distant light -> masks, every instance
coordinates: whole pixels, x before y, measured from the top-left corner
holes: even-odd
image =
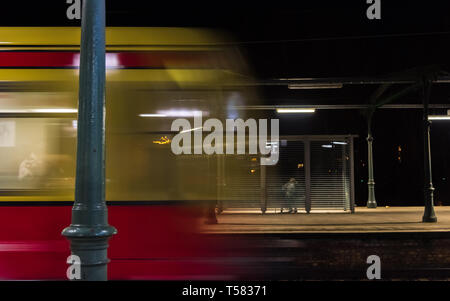
[[[333,148],[333,146],[331,145],[322,145],[322,148]]]
[[[315,89],[338,89],[343,87],[343,84],[291,84],[287,86],[289,87],[287,88],[295,90],[300,89],[304,89],[308,90]]]
[[[346,145],[349,143],[345,142],[340,142],[336,141],[331,143],[334,143],[332,144],[339,145]]]
[[[203,129],[203,127],[200,127],[192,129],[182,131],[179,133],[185,133],[199,130]]]
[[[253,169],[252,168],[251,173],[255,173],[255,170]]]
[[[148,118],[158,118],[167,117],[166,115],[162,114],[140,114],[139,117]]]
[[[314,113],[316,109],[312,108],[298,108],[300,109],[294,108],[280,108],[276,110],[278,114],[279,113]]]
[[[428,115],[428,120],[450,120],[450,115],[430,115],[429,117]]]
[[[304,167],[304,165],[305,164],[301,163],[299,164],[298,164],[297,168],[298,166],[298,170],[299,169]]]

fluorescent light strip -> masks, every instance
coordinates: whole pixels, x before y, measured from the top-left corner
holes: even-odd
[[[450,115],[430,115],[429,117],[428,115],[428,120],[450,120]]]
[[[275,110],[278,112],[276,113],[314,113],[316,109],[312,108],[297,109],[295,108],[288,108],[284,109],[280,108]]]
[[[173,117],[194,117],[203,115],[207,115],[209,114],[198,110],[186,110],[180,109],[182,110],[165,110],[157,111],[156,113],[144,114],[139,114],[139,117],[148,118],[154,118]]]
[[[167,115],[161,114],[140,114],[139,117],[146,118],[160,118],[167,117]]]
[[[338,145],[346,145],[349,143],[345,142],[340,142],[334,141],[336,142],[332,142],[333,144]]]
[[[205,112],[203,112],[199,110],[188,110],[182,109],[176,110],[178,109],[173,109],[171,110],[165,110],[157,111],[157,114],[160,114],[165,115],[169,117],[194,117],[204,115],[209,115]]]
[[[13,110],[15,109],[9,110],[0,110],[0,114],[21,114],[40,113],[63,114],[74,114],[78,112],[78,110],[76,109],[56,108],[52,109],[23,109]]]
[[[76,109],[36,109],[31,111],[34,113],[59,113],[57,114],[64,113],[76,113],[79,111]]]

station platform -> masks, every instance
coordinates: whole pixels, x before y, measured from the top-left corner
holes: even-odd
[[[271,233],[275,234],[282,233],[380,233],[403,232],[450,232],[450,206],[437,206],[435,210],[438,221],[437,223],[422,223],[424,207],[381,207],[372,209],[357,207],[354,214],[342,211],[313,211],[309,214],[300,212],[296,214],[280,213],[274,209],[269,209],[264,215],[258,210],[233,210],[225,211],[217,216],[218,224],[202,226],[202,233],[219,234],[244,234]]]

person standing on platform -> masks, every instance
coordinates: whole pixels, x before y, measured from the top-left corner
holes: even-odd
[[[294,208],[294,204],[296,192],[296,189],[298,185],[298,182],[294,179],[296,178],[290,178],[290,179],[287,183],[283,185],[282,190],[283,191],[285,196],[285,200],[282,208],[281,209],[281,213],[283,213],[283,209],[287,208],[288,209],[288,213],[297,213],[297,208]]]

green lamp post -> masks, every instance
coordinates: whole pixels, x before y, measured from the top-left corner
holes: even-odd
[[[429,101],[431,90],[431,82],[425,79],[423,82],[423,102],[424,106],[423,113],[423,128],[424,150],[424,190],[425,208],[423,217],[421,221],[430,223],[433,222],[437,222],[437,218],[435,214],[434,207],[434,189],[432,181],[431,156],[430,133],[430,129],[431,123],[428,119],[429,111]]]
[[[374,179],[373,160],[373,139],[372,134],[370,128],[369,128],[367,140],[368,146],[368,195],[367,208],[377,208],[377,205],[375,197],[375,183]]]
[[[368,148],[368,195],[367,208],[377,208],[377,204],[375,196],[374,166],[373,161],[373,145],[372,126],[372,122],[374,114],[377,108],[392,102],[397,99],[411,92],[416,90],[419,86],[419,84],[414,84],[389,95],[384,97],[382,97],[385,93],[393,84],[388,83],[380,86],[374,93],[371,97],[368,106],[366,110],[366,115],[368,127],[368,134],[367,138]]]
[[[109,261],[107,256],[108,242],[111,236],[117,232],[115,228],[108,224],[108,217],[105,199],[105,154],[104,150],[105,140],[105,106],[104,102],[105,88],[105,0],[83,0],[82,16],[81,51],[79,87],[77,154],[75,201],[72,211],[72,224],[61,233],[70,241],[72,254],[80,258],[81,280],[90,281],[102,281],[107,280],[107,265]]]

